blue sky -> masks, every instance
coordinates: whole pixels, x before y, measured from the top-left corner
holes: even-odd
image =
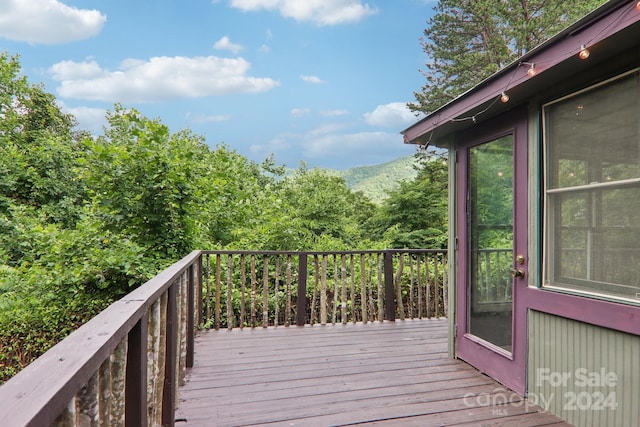
[[[186,127],[203,136],[211,147],[221,142],[257,163],[273,153],[277,163],[296,168],[301,159],[309,165],[339,169],[376,164],[415,153],[415,147],[404,145],[399,132],[418,119],[404,107],[425,82],[420,70],[427,61],[418,41],[434,8],[435,0],[4,0],[0,1],[0,50],[19,55],[24,74],[34,83],[43,83],[47,91],[55,94],[64,110],[77,116],[81,127],[99,135],[105,122],[103,115],[117,103],[136,108],[149,118],[159,118],[175,132]]]

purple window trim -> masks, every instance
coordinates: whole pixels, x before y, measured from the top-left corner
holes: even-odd
[[[606,328],[636,335],[640,335],[640,307],[631,305],[604,300],[557,290],[533,287],[528,287],[525,293],[528,308],[538,311]]]

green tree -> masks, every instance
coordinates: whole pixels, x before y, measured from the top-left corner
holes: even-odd
[[[440,156],[424,157],[418,175],[413,180],[403,181],[397,189],[391,191],[375,216],[371,218],[367,225],[374,237],[379,240],[386,238],[390,243],[392,247],[403,248],[446,248],[447,242],[447,163],[445,158]]]
[[[294,175],[279,179],[274,179],[262,188],[255,201],[254,205],[257,209],[244,225],[237,229],[235,244],[256,249],[287,250],[324,250],[353,249],[359,245],[369,245],[362,224],[372,215],[376,208],[361,192],[355,192],[349,189],[343,179],[320,169],[309,169],[302,163]],[[267,161],[263,166],[272,167],[271,161]]]
[[[427,80],[420,92],[414,92],[416,102],[408,104],[412,110],[430,113],[458,96],[557,33],[565,27],[605,2],[601,0],[583,0],[577,1],[547,0],[439,0],[433,16],[429,20],[420,44],[429,59],[422,71]]]
[[[77,179],[76,162],[83,154],[73,130],[75,119],[71,116],[63,113],[58,106],[54,96],[44,91],[41,86],[32,85],[22,76],[18,57],[0,52],[0,213],[7,213],[11,203],[30,205],[45,213],[48,221],[61,222],[68,226],[72,225],[78,217],[78,205],[82,197],[82,187]]]

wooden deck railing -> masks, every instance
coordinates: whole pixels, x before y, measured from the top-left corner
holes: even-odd
[[[0,387],[0,426],[119,426],[174,425],[174,415],[178,385],[184,380],[185,368],[193,365],[194,333],[199,323],[200,279],[201,251],[195,251],[103,311],[78,329]]]
[[[446,316],[447,262],[445,250],[394,250],[373,251],[311,252],[204,251],[203,264],[204,319],[207,327],[220,328],[317,324],[379,321],[411,318]]]
[[[117,426],[174,425],[178,386],[183,382],[186,369],[194,364],[194,335],[198,327],[269,326],[314,323],[365,322],[446,315],[446,250],[387,250],[330,253],[194,251],[97,315],[0,387],[0,426]]]

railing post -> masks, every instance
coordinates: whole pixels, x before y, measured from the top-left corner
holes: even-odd
[[[384,253],[384,270],[385,292],[385,319],[391,321],[395,321],[396,315],[396,305],[394,284],[393,263],[393,252],[387,249]]]
[[[197,327],[203,323],[203,262],[203,254],[201,253],[195,265],[196,267],[194,279],[195,292],[196,304],[195,306],[196,310],[196,316],[195,320]]]
[[[195,262],[187,269],[187,308],[186,353],[186,367],[189,368],[193,367],[194,361],[194,352],[195,316],[196,307],[195,298],[196,291],[195,287],[196,283],[195,276]]]
[[[174,427],[175,423],[175,399],[176,375],[177,329],[178,325],[177,312],[177,288],[175,282],[167,290],[166,338],[165,374],[163,390],[162,415],[162,423],[163,427]]]
[[[148,313],[145,313],[128,334],[128,340],[125,394],[125,424],[127,427],[134,426],[145,426],[148,424],[147,401],[147,361],[148,329]]]
[[[297,307],[296,322],[297,326],[303,326],[306,324],[306,320],[307,300],[306,296],[307,274],[307,253],[302,253],[299,255],[298,278],[298,284]]]

